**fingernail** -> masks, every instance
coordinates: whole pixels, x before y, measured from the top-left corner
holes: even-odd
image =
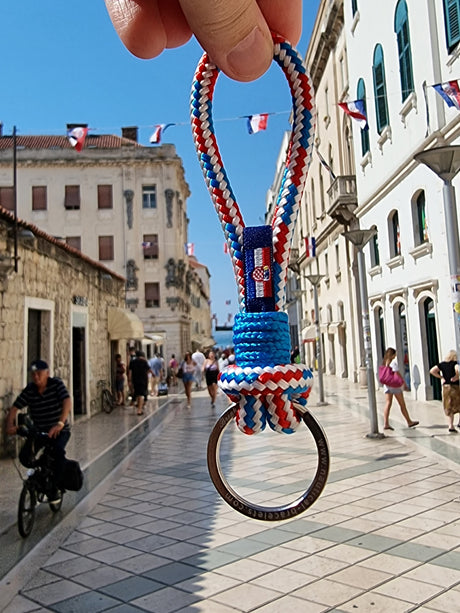
[[[249,79],[256,78],[264,73],[270,65],[272,60],[272,43],[263,34],[260,28],[256,26],[252,31],[229,52],[227,56],[227,61],[229,66],[235,74],[235,75],[242,79]]]

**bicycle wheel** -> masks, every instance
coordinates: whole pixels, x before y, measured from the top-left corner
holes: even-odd
[[[58,495],[59,497],[57,502],[49,502],[49,506],[52,512],[56,513],[61,509],[63,500],[64,492],[63,490],[59,489],[58,491]]]
[[[20,496],[18,508],[18,530],[20,535],[25,539],[31,532],[34,524],[36,500],[35,489],[31,487],[26,483],[25,483],[22,489]]]
[[[113,410],[114,406],[114,401],[112,393],[107,389],[103,389],[102,394],[102,407],[104,412],[109,413]]]

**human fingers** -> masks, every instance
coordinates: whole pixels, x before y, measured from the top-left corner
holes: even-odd
[[[113,24],[120,38],[131,53],[141,58],[152,58],[157,56],[165,49],[179,46],[188,41],[192,34],[191,30],[180,7],[179,0],[168,0],[164,3],[160,0],[105,0],[106,6]]]
[[[199,42],[208,53],[213,62],[228,76],[240,81],[251,81],[262,75],[270,66],[273,56],[273,44],[270,29],[256,0],[180,0],[181,7],[189,25]]]
[[[302,0],[266,0],[258,0],[258,4],[270,29],[288,40],[294,47],[299,42],[302,30]]]

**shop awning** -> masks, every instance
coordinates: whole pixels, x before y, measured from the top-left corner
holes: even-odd
[[[338,333],[339,329],[344,327],[344,322],[340,321],[336,322],[333,322],[329,324],[328,329],[328,334],[334,334]]]
[[[109,307],[108,312],[108,330],[111,340],[127,339],[142,339],[144,336],[144,327],[142,322],[137,315],[128,310],[117,307]]]
[[[302,340],[305,342],[310,342],[315,341],[317,336],[316,333],[316,325],[311,325],[303,329],[302,334]]]
[[[163,344],[165,339],[163,335],[159,333],[153,333],[148,332],[150,333],[146,333],[142,342],[146,344],[153,343],[159,344]]]

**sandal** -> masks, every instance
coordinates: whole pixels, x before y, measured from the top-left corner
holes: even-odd
[[[142,411],[137,411],[137,415],[142,415],[145,413]]]

